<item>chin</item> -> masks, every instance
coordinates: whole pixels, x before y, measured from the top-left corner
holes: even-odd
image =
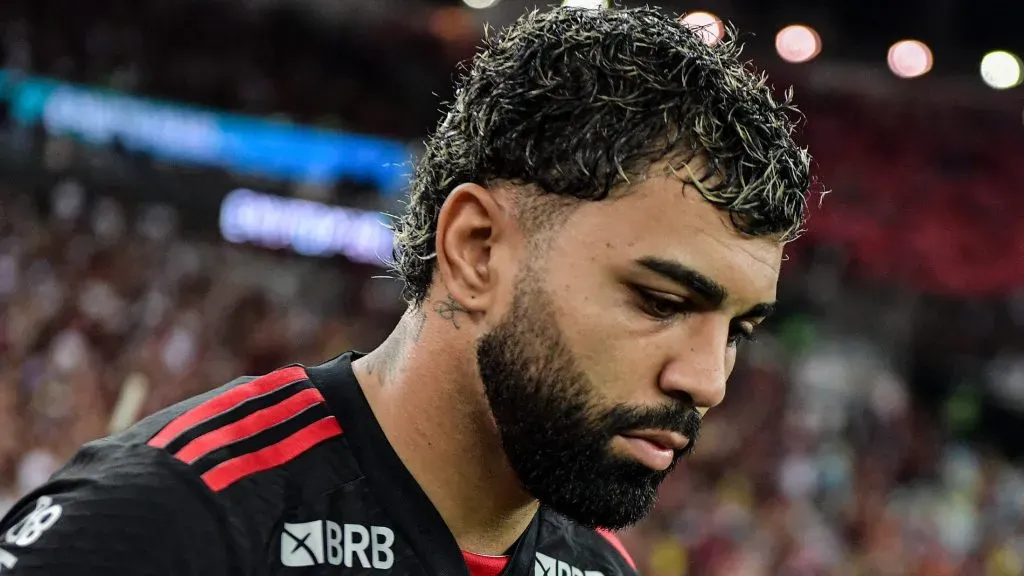
[[[532,486],[530,492],[544,505],[580,524],[588,527],[615,530],[626,528],[644,519],[655,506],[658,488],[669,472],[653,470],[630,458],[609,455],[602,463],[588,466],[577,463],[558,476],[578,479],[571,484],[548,481]]]

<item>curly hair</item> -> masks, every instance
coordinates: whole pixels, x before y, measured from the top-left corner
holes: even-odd
[[[774,97],[763,76],[740,60],[741,47],[731,26],[722,41],[708,46],[699,31],[652,8],[598,10],[566,7],[528,13],[498,35],[488,29],[481,49],[457,83],[456,94],[415,167],[407,210],[394,224],[396,242],[392,269],[404,283],[403,295],[414,307],[424,302],[433,276],[438,215],[450,191],[460,183],[473,182],[483,185],[508,182],[537,190],[541,197],[598,202],[648,172],[655,163],[668,161],[670,171],[688,170],[687,162],[701,153],[707,161],[706,169],[688,178],[707,201],[729,214],[735,227],[744,234],[791,240],[803,230],[809,184],[809,154],[792,139],[799,117],[789,89],[780,100]]]

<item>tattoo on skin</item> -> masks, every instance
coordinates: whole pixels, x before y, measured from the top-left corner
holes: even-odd
[[[468,311],[454,299],[452,295],[448,294],[447,298],[443,301],[438,301],[433,304],[434,311],[442,318],[450,322],[456,329],[460,329],[457,316],[461,313],[467,313]]]
[[[412,341],[418,340],[426,320],[426,314],[419,312],[409,318],[404,319],[397,333],[386,341],[376,350],[366,358],[365,367],[368,374],[372,375],[377,374],[381,385],[385,385],[392,380],[399,364],[402,360],[402,354],[408,344]]]
[[[400,360],[401,346],[397,345],[393,342],[385,342],[381,347],[374,351],[371,355],[367,356],[365,365],[367,373],[371,375],[377,374],[380,386],[384,386],[393,379],[397,364]]]
[[[368,374],[372,375],[380,371],[381,358],[377,354],[372,354],[366,358],[364,365],[366,370]]]

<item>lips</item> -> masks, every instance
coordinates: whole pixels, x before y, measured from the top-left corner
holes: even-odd
[[[647,441],[662,449],[668,450],[679,451],[685,450],[689,443],[689,439],[685,436],[681,434],[673,432],[660,430],[632,431],[621,435],[627,438],[634,438]]]
[[[680,454],[687,446],[689,442],[685,436],[667,431],[651,430],[643,430],[619,435],[617,445],[627,454],[636,461],[653,470],[662,471],[670,469]]]

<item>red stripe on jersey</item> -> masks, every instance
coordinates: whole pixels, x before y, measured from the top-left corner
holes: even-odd
[[[325,402],[318,389],[310,388],[295,394],[275,405],[257,411],[238,421],[207,433],[191,441],[175,454],[178,459],[189,464],[214,451],[237,441],[250,437],[285,421],[313,405]]]
[[[488,556],[475,554],[471,552],[462,551],[462,553],[467,567],[469,571],[470,576],[499,576],[509,563],[510,558],[506,556]]]
[[[302,367],[290,367],[273,372],[220,394],[180,415],[173,420],[147,443],[155,448],[163,448],[181,433],[202,422],[227,411],[250,399],[273,391],[308,378]]]
[[[279,466],[295,458],[324,440],[340,435],[342,431],[336,419],[332,416],[328,416],[303,428],[279,442],[256,451],[233,458],[219,464],[203,474],[202,479],[214,491],[220,491],[243,478],[262,471]]]
[[[617,535],[610,531],[603,529],[598,529],[597,532],[609,542],[620,554],[635,571],[637,569],[634,561]]]

